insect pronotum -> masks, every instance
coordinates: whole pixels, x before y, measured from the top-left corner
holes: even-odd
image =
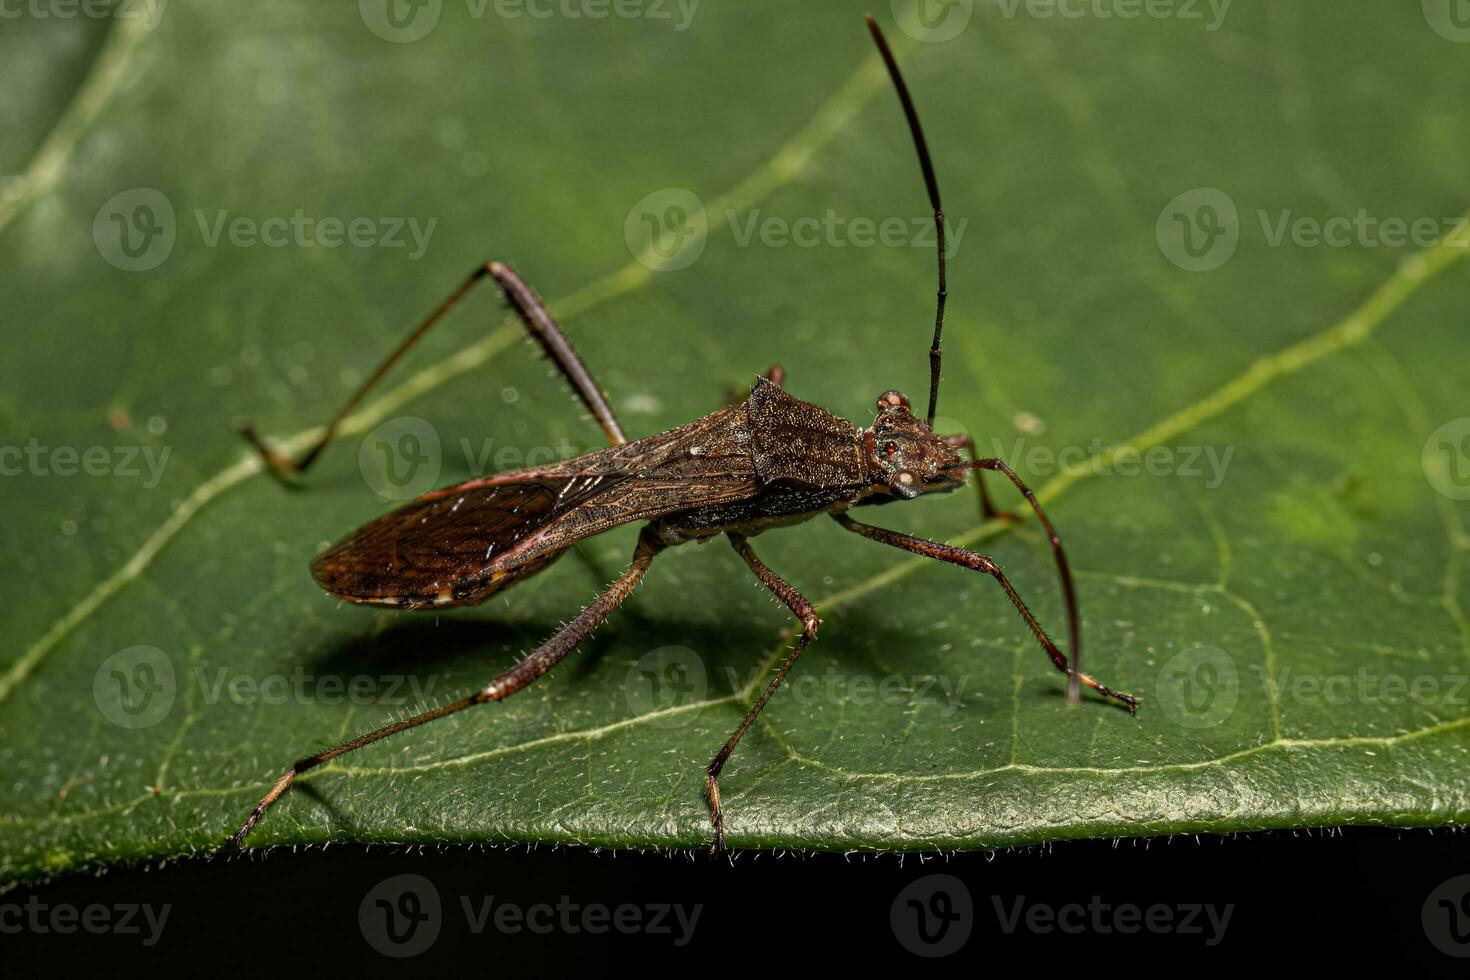
[[[1057,669],[1068,677],[1068,701],[1077,702],[1079,682],[1135,711],[1137,698],[1112,690],[1080,670],[1079,620],[1075,592],[1061,541],[1035,496],[1001,458],[978,458],[971,438],[933,432],[941,374],[941,338],[947,297],[944,222],[936,178],[914,105],[883,34],[870,16],[867,24],[897,92],[916,148],[937,231],[938,280],[927,415],[913,415],[908,398],[894,389],[879,395],[874,423],[864,429],[786,393],[779,365],[757,378],[746,400],[674,429],[630,442],[604,395],[538,296],[508,265],[492,261],[477,269],[392,352],[327,424],[317,442],[295,460],[270,449],[247,424],[243,432],[271,468],[281,474],[304,473],[332,439],[338,425],[383,374],[479,282],[491,279],[599,424],[611,447],[550,465],[481,477],[425,495],[355,531],[314,560],[311,572],[323,590],[346,601],[414,610],[475,605],[541,571],[584,538],[633,521],[645,521],[630,566],[601,595],[536,649],[474,694],[365,734],[295,762],[272,786],[231,840],[240,847],[254,825],[300,773],[399,732],[515,694],[570,654],[635,589],[655,557],[670,546],[725,536],[756,577],[800,620],[801,633],[764,690],[705,769],[715,851],[726,847],[718,777],[734,749],[813,638],[821,621],[810,601],[758,558],[749,539],[767,529],[827,515],[845,529],[886,545],[993,576]],[[1012,519],[994,509],[982,479],[985,470],[1001,473],[1022,493],[1050,539],[1066,603],[1071,660],[1058,648],[995,562],[983,554],[858,522],[848,514],[853,507],[889,503],[961,488],[973,471],[984,515]]]

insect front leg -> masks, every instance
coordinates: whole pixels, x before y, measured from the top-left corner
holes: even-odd
[[[248,423],[242,427],[242,433],[272,469],[280,473],[304,473],[331,441],[342,422],[387,372],[482,280],[489,277],[496,281],[527,330],[539,344],[591,413],[612,445],[620,445],[628,441],[606,398],[541,299],[510,266],[497,262],[488,262],[477,269],[394,349],[328,422],[316,442],[294,459],[268,446]]]
[[[631,566],[586,608],[533,652],[470,696],[356,737],[325,751],[297,761],[274,784],[230,841],[241,848],[247,835],[269,807],[284,793],[298,775],[379,740],[477,705],[502,700],[527,686],[548,671],[574,650],[623,602],[643,578],[653,558],[665,545],[648,527],[641,533]]]
[[[980,499],[982,520],[986,521],[996,519],[1013,523],[1017,518],[1013,512],[997,510],[989,495],[985,482],[983,473],[978,467],[975,471],[975,481]],[[968,435],[953,435],[944,437],[946,444],[953,448],[965,450],[972,464],[976,463],[979,459],[973,438]]]
[[[1140,699],[1130,694],[1115,691],[1074,667],[1054,643],[996,563],[989,557],[963,548],[939,543],[855,521],[844,514],[834,514],[833,518],[846,529],[881,543],[927,557],[934,558],[990,575],[995,578],[1053,663],[1070,681],[1074,679],[1106,696],[1114,699],[1126,706],[1130,713],[1135,713]]]
[[[733,546],[763,585],[779,598],[802,623],[802,633],[768,685],[723,746],[707,766],[707,792],[716,839],[712,852],[717,853],[725,850],[724,826],[718,779],[722,769],[742,737],[766,705],[776,689],[815,635],[820,623],[812,604],[790,584],[766,566],[756,555],[743,535],[732,533],[728,535]]]

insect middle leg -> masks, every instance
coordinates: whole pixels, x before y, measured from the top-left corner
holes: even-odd
[[[628,441],[606,398],[539,296],[508,265],[491,261],[478,268],[392,351],[328,422],[318,440],[297,458],[293,459],[269,447],[248,423],[242,427],[242,433],[272,469],[284,473],[304,473],[331,441],[341,423],[367,393],[407,351],[444,317],[482,280],[489,276],[497,282],[529,333],[540,345],[586,406],[612,445],[619,445]]]
[[[628,597],[644,576],[653,558],[666,544],[647,526],[639,538],[631,566],[586,608],[533,652],[470,696],[356,737],[327,750],[297,761],[277,781],[262,799],[246,821],[230,839],[237,846],[242,846],[245,838],[264,813],[286,790],[299,774],[387,737],[480,704],[502,700],[527,686],[548,671],[574,650]]]
[[[1068,677],[1122,703],[1133,714],[1140,700],[1132,695],[1112,690],[1100,682],[1076,669],[1054,643],[996,563],[989,557],[960,547],[929,541],[925,539],[858,522],[843,514],[834,514],[833,518],[844,528],[881,543],[927,557],[934,558],[990,575],[994,577],[1058,670]]]
[[[733,546],[763,585],[780,599],[802,623],[802,633],[768,685],[723,746],[707,766],[707,792],[716,839],[713,851],[717,853],[726,849],[718,778],[722,769],[742,737],[760,713],[801,654],[816,634],[820,621],[811,603],[789,583],[775,573],[758,558],[744,535],[729,533],[729,538]]]

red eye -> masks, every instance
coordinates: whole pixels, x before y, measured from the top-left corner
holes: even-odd
[[[884,452],[890,456],[897,452],[897,445],[893,442],[887,442],[884,447]]]

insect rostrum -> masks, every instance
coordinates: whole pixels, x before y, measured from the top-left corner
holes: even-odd
[[[483,703],[502,700],[531,683],[569,654],[635,589],[656,556],[671,546],[725,536],[756,577],[802,622],[802,632],[769,684],[707,767],[707,791],[717,850],[726,846],[718,776],[739,741],[815,635],[820,622],[810,601],[757,557],[749,539],[768,529],[827,515],[844,528],[881,543],[987,574],[996,580],[1056,667],[1068,677],[1069,698],[1076,700],[1079,682],[1135,710],[1138,699],[1111,689],[1080,671],[1077,604],[1061,541],[1036,499],[1002,460],[976,458],[971,440],[932,431],[939,388],[946,285],[942,212],[936,180],[913,103],[883,36],[870,17],[868,25],[893,80],[915,142],[936,223],[939,285],[930,362],[930,394],[927,417],[915,416],[907,398],[895,389],[878,396],[874,421],[865,429],[787,393],[779,366],[757,379],[746,400],[665,432],[629,442],[605,396],[534,291],[508,266],[494,261],[479,268],[392,353],[329,423],[317,443],[296,460],[279,455],[246,428],[245,433],[271,467],[281,473],[303,473],[331,440],[339,423],[394,363],[482,279],[494,279],[525,326],[587,406],[610,442],[608,448],[546,466],[492,475],[429,493],[357,530],[313,561],[312,574],[325,591],[351,602],[414,610],[475,605],[548,567],[579,541],[630,522],[645,521],[629,568],[585,609],[525,658],[466,698],[382,728],[298,761],[279,779],[231,839],[238,845],[298,774],[372,742]],[[973,471],[986,515],[996,516],[982,483],[985,470],[1000,472],[1021,491],[1050,537],[1066,597],[1071,659],[1056,646],[999,567],[985,555],[858,522],[850,510],[960,489]]]

